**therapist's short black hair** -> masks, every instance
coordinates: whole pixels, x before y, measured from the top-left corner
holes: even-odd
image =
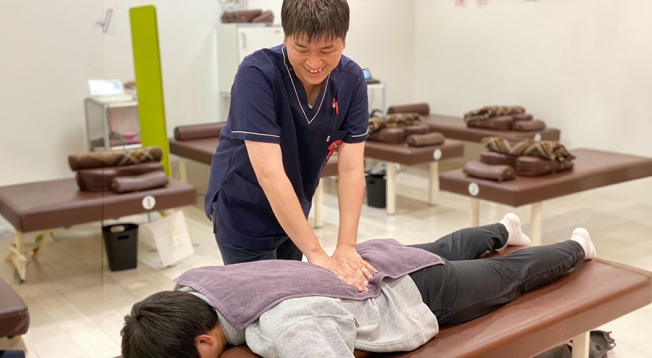
[[[132,308],[130,315],[125,316],[125,324],[121,331],[122,341],[121,349],[123,358],[201,358],[195,342],[195,338],[212,330],[219,324],[216,312],[209,304],[196,296],[187,292],[175,291],[162,291],[154,294],[135,304]]]
[[[282,25],[285,36],[290,36],[294,35],[311,43],[318,41],[325,37],[328,40],[340,38],[344,41],[349,28],[349,7],[346,0],[284,0],[282,4],[281,17]]]

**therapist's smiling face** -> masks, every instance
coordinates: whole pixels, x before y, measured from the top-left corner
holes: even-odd
[[[345,42],[340,38],[328,38],[325,36],[312,42],[310,42],[302,36],[285,36],[284,43],[286,47],[289,61],[293,68],[295,73],[306,89],[323,82],[331,71],[339,64],[343,50],[345,49]]]

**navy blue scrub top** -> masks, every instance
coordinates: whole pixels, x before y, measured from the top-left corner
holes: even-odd
[[[213,157],[208,190],[205,199],[206,215],[213,220],[215,233],[218,238],[239,247],[257,250],[272,250],[288,238],[275,216],[264,192],[259,184],[249,159],[244,140],[275,143],[281,146],[284,169],[295,191],[306,217],[310,212],[312,198],[319,182],[320,175],[333,148],[340,143],[357,143],[365,141],[368,136],[368,110],[367,87],[361,68],[349,58],[342,56],[340,62],[327,79],[312,109],[307,104],[307,95],[287,58],[287,51],[282,45],[269,49],[260,50],[245,58],[239,67],[232,89],[231,105],[226,125],[221,133],[218,147]]]

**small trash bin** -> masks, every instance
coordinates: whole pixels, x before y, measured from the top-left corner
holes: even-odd
[[[111,271],[117,271],[137,268],[138,224],[116,224],[114,225],[102,226],[103,236],[108,261],[108,265]]]
[[[367,202],[368,206],[379,208],[386,208],[386,183],[385,170],[376,171],[372,170],[365,173],[367,196]]]

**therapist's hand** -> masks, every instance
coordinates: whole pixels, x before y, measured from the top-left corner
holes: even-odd
[[[308,258],[309,262],[327,269],[332,272],[341,280],[345,283],[355,287],[360,292],[364,291],[368,292],[367,285],[368,287],[368,283],[361,271],[355,271],[351,266],[341,263],[337,260],[324,254],[313,258]]]
[[[371,265],[364,260],[357,252],[356,248],[353,246],[338,246],[333,255],[332,258],[339,262],[340,264],[353,270],[354,279],[358,280],[362,279],[365,283],[365,288],[368,284],[368,280],[374,278],[372,273],[378,273],[378,271]]]

